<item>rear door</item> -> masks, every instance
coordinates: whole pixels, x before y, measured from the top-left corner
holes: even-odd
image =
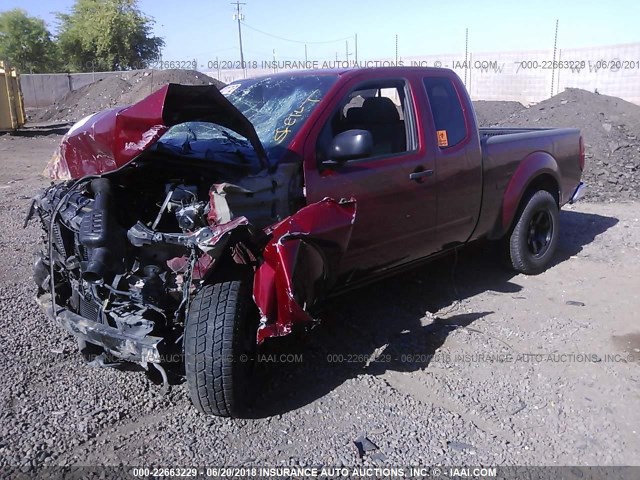
[[[480,212],[482,191],[482,165],[479,138],[474,116],[470,108],[471,103],[465,90],[458,78],[444,69],[441,74],[432,71],[421,79],[428,98],[434,129],[426,131],[429,137],[425,141],[435,143],[435,166],[437,174],[437,199],[438,249],[450,248],[468,240],[474,229]]]
[[[341,272],[356,271],[374,272],[419,258],[432,252],[436,245],[436,200],[434,155],[427,153],[424,143],[417,133],[424,128],[419,110],[420,101],[407,79],[390,77],[384,72],[374,74],[367,72],[365,81],[362,75],[347,82],[327,108],[309,136],[305,149],[305,183],[308,203],[316,202],[327,196],[337,199],[353,197],[356,201],[357,212],[350,242],[341,266]],[[374,151],[371,157],[346,162],[335,168],[323,168],[322,161],[326,159],[329,145],[338,133],[354,128],[370,130],[374,138]],[[418,95],[424,97],[424,92],[419,90]]]

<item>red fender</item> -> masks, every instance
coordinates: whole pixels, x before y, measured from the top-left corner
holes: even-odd
[[[543,174],[548,174],[552,176],[558,185],[560,176],[558,164],[554,158],[548,152],[538,151],[530,154],[524,158],[512,176],[506,189],[503,197],[502,214],[502,225],[503,231],[507,231],[511,225],[515,217],[519,205],[525,192],[533,180]]]
[[[253,291],[254,300],[260,312],[261,324],[257,333],[257,340],[259,344],[266,338],[286,335],[290,333],[294,324],[313,321],[307,311],[309,296],[315,294],[319,281],[323,286],[323,291],[330,287],[335,278],[340,260],[345,252],[350,239],[356,213],[356,205],[354,200],[339,202],[326,197],[321,201],[307,206],[269,229],[271,237],[263,252],[263,262],[255,272]],[[304,298],[306,306],[298,304]]]

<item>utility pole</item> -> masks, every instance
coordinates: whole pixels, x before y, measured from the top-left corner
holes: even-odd
[[[357,67],[358,61],[358,37],[356,32],[355,37],[355,63]]]
[[[551,82],[551,96],[555,95],[554,94],[554,81],[555,73],[556,57],[557,49],[558,29],[559,21],[560,20],[556,19],[555,30],[553,50],[553,58]]]
[[[246,3],[242,3],[238,0],[230,4],[237,6],[236,7],[236,12],[233,18],[237,21],[238,29],[239,45],[240,53],[241,67],[244,71],[245,67],[243,51],[242,39],[241,28],[241,21],[244,20],[244,16],[241,12],[241,5],[246,5]]]
[[[464,83],[465,87],[467,87],[467,83],[468,57],[468,28],[466,28],[465,31],[465,64]]]
[[[398,65],[398,34],[396,34],[395,37],[395,65]]]

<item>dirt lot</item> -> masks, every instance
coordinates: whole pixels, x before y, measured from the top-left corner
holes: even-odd
[[[264,392],[256,400],[252,420],[231,420],[202,416],[190,405],[185,384],[175,385],[166,397],[144,373],[91,368],[76,353],[75,342],[44,317],[35,306],[31,272],[32,253],[40,240],[36,222],[23,231],[22,225],[29,198],[47,181],[39,175],[60,137],[55,136],[34,138],[2,136],[0,140],[0,226],[0,476],[7,479],[16,468],[25,472],[44,465],[194,464],[349,465],[373,464],[544,465],[640,465],[640,327],[637,320],[640,309],[640,203],[581,203],[561,213],[562,233],[560,249],[553,267],[538,277],[515,276],[499,268],[483,246],[476,246],[428,266],[333,301],[322,325],[306,337],[278,343],[264,364]],[[379,448],[360,459],[352,441],[363,433]],[[280,360],[281,352],[293,352],[297,357]]]

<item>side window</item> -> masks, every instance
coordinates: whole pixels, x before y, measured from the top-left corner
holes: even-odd
[[[465,138],[467,134],[465,120],[461,105],[455,88],[451,80],[447,78],[430,77],[424,79],[424,82],[436,127],[437,140],[439,148],[445,148],[455,146]]]
[[[374,141],[372,157],[393,154],[399,154],[413,149],[412,144],[414,137],[412,123],[406,120],[413,114],[407,111],[406,84],[405,80],[386,80],[367,82],[357,87],[344,98],[331,118],[323,128],[318,139],[317,155],[320,162],[328,159],[327,153],[334,138],[339,134],[348,130],[357,129],[369,130]]]

